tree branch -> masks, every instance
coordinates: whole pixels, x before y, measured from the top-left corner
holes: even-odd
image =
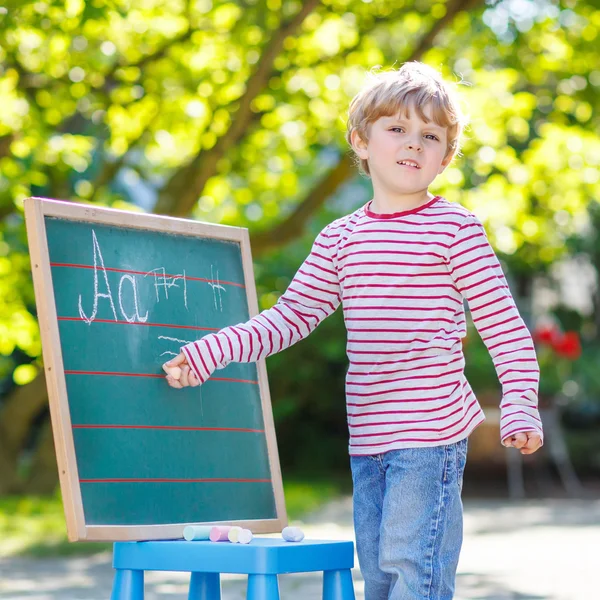
[[[17,86],[23,93],[29,102],[37,111],[41,116],[43,112],[36,99],[34,90],[40,89],[38,87],[27,84],[27,79],[34,79],[37,74],[31,73],[24,68],[18,60],[16,56],[12,53],[6,47],[2,45],[6,55],[10,60],[7,61],[6,66],[15,70],[19,76]]]
[[[335,193],[337,189],[355,173],[354,164],[348,153],[344,153],[335,167],[325,176],[317,184],[291,214],[284,221],[267,231],[255,233],[251,237],[251,245],[254,258],[268,250],[282,245],[302,235],[305,224],[326,199]]]
[[[51,494],[57,486],[59,479],[55,448],[50,418],[48,418],[41,427],[27,479],[21,487],[22,493],[31,494]]]
[[[0,207],[0,221],[1,223],[4,219],[15,211],[15,207],[13,203],[9,201],[9,202],[1,206]]]
[[[247,83],[245,92],[236,102],[238,109],[232,116],[231,126],[210,150],[200,150],[188,165],[179,169],[170,179],[160,193],[154,212],[179,216],[188,216],[209,179],[215,174],[217,163],[226,153],[244,134],[249,120],[252,116],[251,105],[253,101],[264,88],[272,74],[274,61],[283,49],[284,40],[295,32],[320,2],[320,0],[305,0],[300,11],[277,30],[262,54],[254,72]]]
[[[119,82],[115,80],[116,73],[121,69],[126,68],[137,68],[141,69],[148,64],[165,57],[169,50],[174,46],[189,40],[197,29],[191,27],[188,20],[188,28],[178,36],[171,39],[152,53],[142,57],[138,62],[128,64],[124,62],[116,62],[108,72],[104,76],[104,81],[102,85],[99,89],[105,92],[109,92],[111,88]]]
[[[428,31],[421,39],[418,46],[414,49],[409,60],[420,60],[424,53],[432,47],[435,38],[439,32],[452,22],[452,21],[459,13],[471,10],[482,4],[484,0],[450,0],[446,5],[446,13],[442,18],[438,19]]]
[[[96,198],[99,191],[104,185],[111,182],[125,163],[132,149],[136,147],[148,132],[149,132],[154,116],[152,116],[146,125],[141,131],[137,138],[130,143],[128,149],[118,159],[113,162],[105,161],[101,171],[95,179],[89,200],[92,201]],[[160,111],[158,110],[153,114],[156,114]]]
[[[351,159],[344,153],[337,164],[305,197],[300,203],[295,211],[284,220],[269,231],[256,233],[251,238],[252,253],[255,257],[268,250],[298,238],[302,233],[306,222],[341,185],[355,174]],[[457,16],[461,11],[473,9],[476,5],[481,4],[481,0],[451,0],[446,15],[434,23],[405,62],[419,59],[432,44],[437,34]]]

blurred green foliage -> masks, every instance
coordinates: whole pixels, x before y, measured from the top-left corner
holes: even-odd
[[[235,1],[185,0],[23,0],[6,2],[0,10],[0,372],[0,483],[7,469],[18,470],[22,490],[28,487],[26,464],[35,464],[36,433],[48,412],[25,409],[28,427],[6,447],[16,389],[32,380],[39,371],[41,350],[30,277],[22,210],[23,199],[33,194],[249,227],[252,235],[261,308],[270,307],[284,290],[320,228],[334,218],[354,210],[369,198],[370,186],[352,167],[344,137],[347,103],[364,82],[366,69],[420,59],[440,69],[447,79],[458,82],[471,123],[462,154],[431,189],[474,210],[484,222],[491,240],[512,275],[518,297],[530,297],[535,276],[548,273],[557,260],[574,253],[588,253],[597,272],[599,258],[585,245],[590,238],[590,207],[600,196],[600,69],[598,59],[600,12],[596,1],[556,0],[515,4],[507,1],[453,3],[437,0],[239,0]],[[336,314],[305,341],[268,361],[283,464],[304,468],[346,465],[343,377],[346,366],[343,322]],[[492,380],[484,358],[479,359],[474,346],[472,374],[480,391]],[[588,340],[598,339],[594,316]],[[19,402],[36,404],[26,394]],[[569,243],[579,238],[581,250]]]
[[[112,550],[112,543],[94,542],[69,543],[67,539],[66,527],[61,497],[58,491],[50,496],[11,496],[0,498],[0,558],[12,555],[23,555],[39,557],[48,556],[54,557],[97,553]],[[331,476],[324,478],[310,474],[309,478],[284,477],[284,493],[289,524],[297,524],[329,501],[348,493],[350,484],[349,477]]]

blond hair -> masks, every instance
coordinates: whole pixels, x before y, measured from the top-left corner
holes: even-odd
[[[402,64],[401,68],[382,72],[368,71],[369,80],[366,86],[352,99],[349,108],[346,137],[347,142],[351,145],[351,134],[355,129],[363,142],[368,143],[371,124],[385,116],[393,116],[403,113],[407,118],[409,109],[413,105],[418,116],[425,122],[429,122],[422,109],[431,103],[433,121],[447,129],[447,149],[445,157],[453,157],[460,152],[461,140],[467,120],[460,107],[458,95],[449,82],[445,81],[437,70],[423,63],[413,61]],[[367,175],[371,175],[367,161],[356,156],[358,167]]]

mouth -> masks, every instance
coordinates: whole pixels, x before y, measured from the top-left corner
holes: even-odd
[[[396,162],[398,165],[417,170],[421,169],[420,168],[420,166],[415,161],[409,160],[404,160]]]

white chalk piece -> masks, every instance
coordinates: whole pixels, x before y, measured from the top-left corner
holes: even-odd
[[[253,535],[251,531],[247,529],[243,529],[239,532],[238,537],[238,542],[241,544],[248,544],[252,541],[253,537]]]
[[[210,532],[209,539],[213,542],[228,541],[228,534],[232,526],[213,526]]]
[[[298,527],[285,527],[282,531],[282,536],[285,541],[292,542],[301,542],[304,538],[304,532]]]
[[[231,543],[238,543],[239,541],[239,535],[242,530],[242,528],[238,526],[232,526],[228,533],[228,538]]]
[[[169,375],[173,377],[173,379],[178,380],[180,379],[182,371],[179,367],[173,367],[167,366],[166,362],[165,364],[162,365],[163,370]]]
[[[208,540],[210,535],[211,527],[209,526],[186,526],[183,531],[183,536],[187,541]]]

